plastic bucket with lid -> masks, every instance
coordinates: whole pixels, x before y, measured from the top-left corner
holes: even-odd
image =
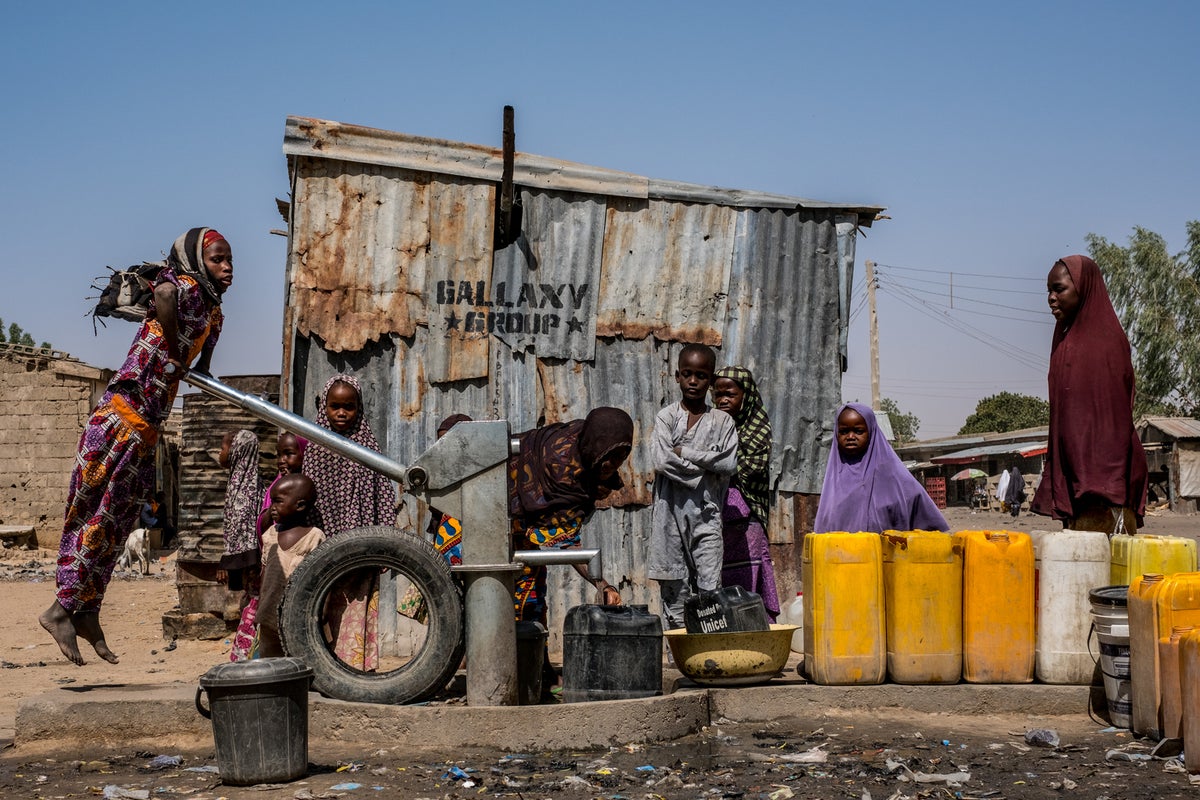
[[[200,677],[200,685],[196,693],[196,707],[202,715],[212,720],[218,765],[223,783],[230,785],[251,785],[295,780],[306,775],[308,764],[308,693],[313,672],[300,658],[283,657],[228,663],[216,666]],[[201,694],[208,693],[209,709],[201,704]]]
[[[1132,703],[1131,694],[1129,648],[1128,585],[1117,585],[1096,588],[1089,591],[1093,629],[1099,644],[1099,660],[1111,722],[1116,727],[1129,728],[1131,724]]]

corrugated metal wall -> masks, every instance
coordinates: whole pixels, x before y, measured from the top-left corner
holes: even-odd
[[[537,160],[537,187],[522,189],[523,237],[493,255],[494,171],[476,146],[408,139],[401,134],[354,129],[354,137],[311,133],[293,118],[285,147],[293,175],[285,375],[292,409],[312,419],[317,392],[334,372],[349,371],[363,381],[367,419],[388,455],[407,465],[434,440],[437,423],[449,413],[508,419],[514,433],[548,422],[580,417],[596,406],[622,406],[634,417],[639,444],[622,472],[628,488],[587,525],[584,544],[603,548],[606,578],[622,586],[627,601],[657,605],[655,587],[644,578],[652,477],[645,441],[658,409],[679,397],[673,379],[674,360],[683,342],[702,341],[718,347],[721,364],[743,364],[755,373],[775,432],[771,477],[778,492],[770,530],[784,597],[799,582],[798,533],[812,517],[811,495],[820,490],[841,383],[857,228],[878,210],[641,179],[619,172],[607,194],[604,171],[565,164],[559,185],[546,159],[518,154],[518,182],[523,158]],[[571,569],[551,569],[552,649],[557,651],[561,614],[591,591]]]

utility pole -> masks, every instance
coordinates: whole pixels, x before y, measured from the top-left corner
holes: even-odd
[[[872,409],[877,411],[881,409],[879,366],[878,326],[876,306],[875,263],[866,259],[865,264],[869,310],[869,330]]]

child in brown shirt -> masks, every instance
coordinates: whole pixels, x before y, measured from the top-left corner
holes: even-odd
[[[288,580],[302,560],[326,539],[320,528],[309,525],[309,515],[316,499],[316,488],[311,479],[301,474],[289,474],[281,477],[271,488],[270,514],[274,524],[263,534],[262,551],[263,564],[258,613],[259,655],[263,657],[277,657],[285,655],[279,633],[279,609]]]

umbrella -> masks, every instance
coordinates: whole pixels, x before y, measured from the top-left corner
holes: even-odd
[[[965,480],[977,478],[984,478],[988,476],[984,471],[973,468],[967,468],[953,475],[950,479],[953,480]]]

